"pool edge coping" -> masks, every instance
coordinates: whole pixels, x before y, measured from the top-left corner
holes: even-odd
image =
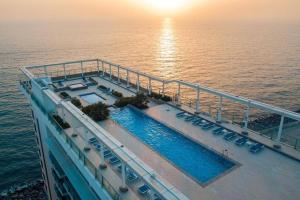
[[[116,126],[117,125],[139,141],[147,147],[161,158],[166,161],[193,181],[198,184],[203,188],[207,187],[208,186],[220,178],[228,174],[234,170],[242,166],[242,164],[237,161],[223,155],[221,153],[205,144],[202,143],[187,135],[181,131],[180,131],[175,128],[164,123],[146,113],[131,105],[126,105],[128,106],[122,107],[124,108],[128,107],[144,115],[145,115],[151,119],[174,131],[179,133],[182,136],[192,141],[206,149],[211,151],[221,157],[228,160],[234,164],[233,166],[227,169],[218,175],[210,179],[206,182],[201,182],[191,175],[182,169],[179,168],[175,163],[171,161],[167,158],[159,153],[155,150],[149,145],[144,142],[130,131],[121,125],[110,117],[109,119],[115,122]]]

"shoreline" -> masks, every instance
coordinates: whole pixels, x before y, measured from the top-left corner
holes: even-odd
[[[40,179],[32,182],[14,185],[0,192],[0,199],[2,200],[21,199],[31,199],[42,200],[46,200],[47,198],[46,194],[44,190],[44,181]]]

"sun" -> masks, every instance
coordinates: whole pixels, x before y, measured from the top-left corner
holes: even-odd
[[[188,1],[186,0],[145,0],[147,4],[155,9],[162,11],[174,11],[179,9],[186,5]]]

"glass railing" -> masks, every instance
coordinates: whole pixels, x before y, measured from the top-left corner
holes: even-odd
[[[148,175],[149,176],[154,178],[150,181],[153,183],[149,183],[149,187],[151,187],[151,190],[156,193],[161,194],[158,191],[164,190],[167,195],[173,199],[180,199],[177,193],[173,191],[173,186],[171,189],[159,178],[155,176],[154,171],[153,171],[149,169],[141,162],[135,158],[130,154],[122,148],[116,148],[126,156],[132,164],[128,165],[127,161],[122,161],[122,162],[126,163],[126,166],[130,168],[134,173],[139,174],[143,174],[139,177],[146,183],[150,182],[148,181],[150,180],[144,180],[143,177]],[[79,119],[83,126],[92,133],[91,129],[98,129],[97,126],[87,121],[85,122],[81,121],[86,119]],[[112,138],[108,136],[105,134],[102,135],[111,143],[119,147]],[[111,149],[101,141],[102,144],[113,152],[115,152],[115,150]],[[155,185],[160,189],[156,190],[152,185]],[[121,161],[122,158],[117,155],[120,153],[115,153],[115,155],[119,157]],[[131,165],[135,166],[133,167],[129,166]],[[77,111],[73,110],[75,111],[73,112],[79,112]]]
[[[96,179],[100,184],[110,195],[114,200],[119,200],[120,198],[120,196],[116,189],[109,183],[109,181],[102,176],[100,171],[99,171],[98,167],[94,166],[93,162],[88,159],[85,155],[83,151],[81,151],[79,147],[73,142],[72,138],[68,136],[65,132],[50,114],[49,117],[49,118],[52,123],[56,129],[60,134],[60,135],[66,143],[70,146],[73,151],[77,156],[84,164],[89,171]]]

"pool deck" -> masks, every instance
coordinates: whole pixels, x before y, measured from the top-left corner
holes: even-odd
[[[250,153],[247,147],[238,147],[234,143],[224,140],[222,136],[214,136],[211,131],[205,131],[198,127],[193,126],[191,122],[187,122],[182,119],[176,118],[176,114],[182,109],[189,110],[188,106],[179,108],[167,104],[157,105],[151,101],[151,107],[143,112],[173,128],[190,138],[222,154],[226,148],[229,158],[239,163],[239,166],[229,172],[218,177],[209,184],[204,186],[198,183],[175,167],[133,136],[127,131],[111,120],[107,120],[98,124],[108,131],[111,135],[122,143],[126,147],[134,153],[153,169],[161,176],[167,180],[190,199],[207,199],[216,200],[225,199],[240,200],[265,199],[280,200],[282,199],[291,200],[300,198],[300,191],[299,187],[300,183],[300,162],[285,155],[268,148],[257,154]],[[94,86],[90,86],[88,89],[73,91],[67,91],[72,97],[91,92],[95,92],[102,97],[106,98],[106,103],[111,105],[117,99],[112,96],[102,92]],[[121,92],[126,96],[131,96],[134,94],[125,88],[98,77],[94,79],[101,84]],[[271,147],[274,142],[262,136],[250,132],[248,136]],[[281,151],[300,159],[300,153],[290,147],[282,146]],[[231,124],[222,123],[223,127],[240,132],[241,128]],[[77,83],[81,80],[75,80],[66,82],[69,84]],[[87,103],[82,101],[83,105],[87,105]]]
[[[178,110],[168,105],[164,104],[149,109],[145,112],[154,118],[175,129],[194,140],[211,148],[220,153],[227,148],[229,157],[241,165],[229,172],[224,174],[217,178],[209,184],[203,187],[171,164],[156,153],[114,122],[110,120],[100,123],[106,129],[116,138],[141,158],[159,174],[170,182],[187,196],[191,199],[270,199],[295,199],[296,196],[300,196],[300,191],[298,187],[300,183],[300,173],[299,171],[300,163],[292,159],[267,148],[260,153],[256,154],[249,153],[247,146],[239,147],[232,142],[225,141],[221,136],[215,136],[209,131],[203,131],[200,127],[196,127],[189,123],[175,117]]]

